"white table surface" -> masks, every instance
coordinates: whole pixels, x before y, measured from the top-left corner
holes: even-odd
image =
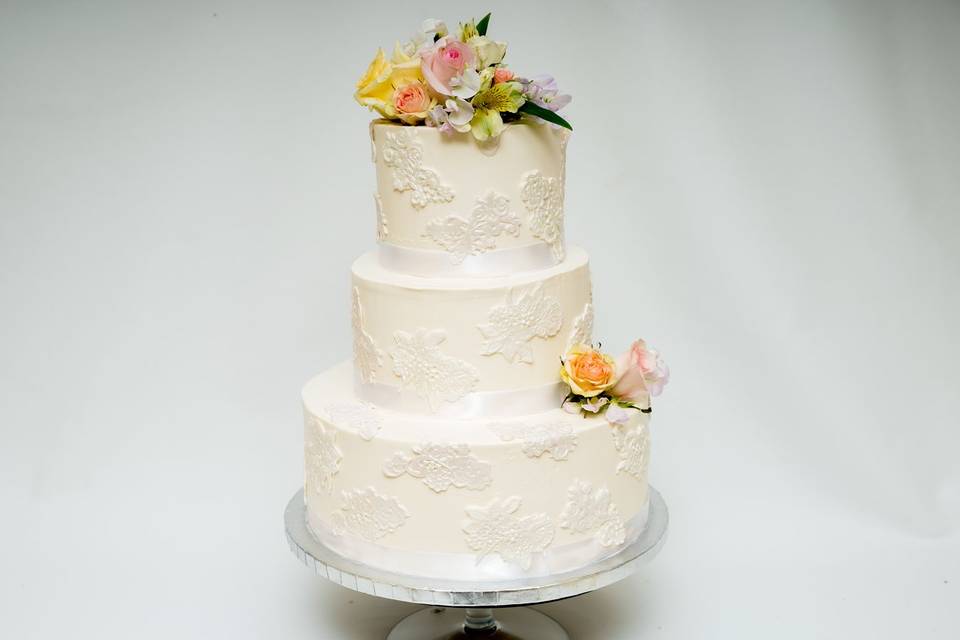
[[[943,1],[859,3],[767,1],[520,4],[494,1],[491,32],[510,41],[513,68],[553,72],[574,95],[567,195],[568,238],[591,251],[600,337],[612,346],[642,335],[661,348],[675,373],[654,417],[652,479],[670,505],[673,531],[650,571],[600,592],[543,607],[578,639],[960,638],[960,439],[958,425],[960,168],[960,4]],[[0,638],[256,638],[373,640],[414,607],[359,595],[316,579],[287,552],[281,510],[302,479],[299,385],[349,353],[347,265],[373,244],[366,115],[349,99],[353,83],[374,51],[434,14],[455,23],[462,8],[425,3],[191,2],[4,2],[0,8],[0,498]]]

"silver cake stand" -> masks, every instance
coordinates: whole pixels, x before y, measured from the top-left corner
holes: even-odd
[[[323,577],[339,585],[365,594],[406,602],[430,606],[403,619],[388,633],[387,640],[509,640],[569,640],[569,636],[555,620],[537,611],[521,606],[550,602],[594,591],[630,576],[652,559],[664,544],[668,525],[668,509],[660,493],[650,486],[650,508],[647,527],[637,539],[615,555],[574,571],[539,577],[477,583],[446,579],[432,579],[393,573],[359,563],[339,555],[315,539],[308,529],[302,488],[293,496],[286,507],[284,517],[287,541],[292,552],[307,566]]]

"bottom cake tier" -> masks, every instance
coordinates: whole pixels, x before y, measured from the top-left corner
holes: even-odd
[[[648,506],[647,468],[649,457],[648,415],[637,413],[627,425],[611,425],[604,417],[570,415],[559,408],[538,414],[492,419],[452,419],[393,412],[360,402],[354,397],[352,364],[346,362],[312,379],[304,388],[305,438],[305,496],[308,526],[318,540],[341,555],[381,570],[418,576],[478,581],[554,574],[576,569],[614,554],[634,540],[646,526]]]

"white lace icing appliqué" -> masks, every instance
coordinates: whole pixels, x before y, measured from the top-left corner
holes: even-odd
[[[436,411],[441,400],[454,402],[473,390],[480,381],[475,367],[466,361],[443,354],[440,350],[440,346],[446,339],[445,331],[420,328],[413,332],[398,330],[394,333],[395,347],[391,352],[394,373],[400,378],[404,386],[414,389],[417,394],[426,401],[431,411]]]
[[[423,152],[412,131],[402,131],[395,133],[386,132],[382,153],[384,164],[393,169],[393,188],[400,192],[411,191],[411,205],[417,209],[421,209],[431,203],[444,203],[452,201],[455,195],[452,188],[442,183],[436,171],[423,167]]]
[[[305,451],[305,472],[315,492],[319,493],[331,491],[334,477],[339,471],[343,456],[336,444],[336,431],[325,426],[323,422],[311,416],[307,420],[307,429]]]
[[[566,152],[570,136],[570,132],[566,130],[560,130],[556,133],[560,136],[561,164],[561,179],[565,182],[566,174],[566,165],[567,161]]]
[[[544,292],[542,282],[526,290],[510,289],[505,303],[492,308],[488,314],[489,323],[477,325],[484,339],[481,350],[482,355],[502,354],[509,362],[533,363],[533,352],[528,342],[535,337],[546,339],[557,334],[562,326],[562,314],[559,301]]]
[[[578,443],[572,425],[568,422],[559,420],[539,423],[507,422],[490,424],[489,428],[493,431],[504,441],[511,441],[518,440],[522,442],[521,449],[524,454],[531,458],[537,458],[546,453],[555,460],[566,460],[576,447]]]
[[[567,499],[559,520],[560,527],[579,533],[595,532],[594,537],[603,546],[622,545],[626,538],[626,529],[617,506],[612,503],[610,493],[606,485],[596,489],[588,482],[576,478],[567,490]]]
[[[469,219],[454,215],[434,219],[427,223],[424,234],[449,252],[454,263],[459,265],[469,255],[477,255],[496,249],[497,238],[502,235],[518,236],[521,224],[520,219],[509,207],[509,199],[490,190],[484,197],[478,198]]]
[[[363,382],[373,382],[376,378],[376,373],[382,364],[383,352],[376,344],[373,338],[366,332],[364,324],[364,316],[360,298],[360,293],[358,288],[354,286],[352,294],[352,321],[354,362]]]
[[[324,408],[332,423],[354,429],[366,441],[372,440],[382,427],[383,420],[374,405],[367,403],[344,403],[340,404],[333,404]]]
[[[639,424],[632,427],[617,425],[612,428],[615,447],[621,459],[617,467],[617,472],[624,472],[640,480],[644,480],[649,459],[649,438],[646,425]]]
[[[563,202],[563,183],[560,178],[544,177],[538,170],[524,174],[521,195],[525,206],[530,213],[529,227],[533,235],[550,245],[554,258],[559,262],[565,258],[564,237]]]
[[[377,225],[376,232],[377,240],[381,242],[387,238],[389,233],[388,223],[383,210],[382,199],[378,193],[374,193],[375,206],[376,210],[376,219]]]
[[[592,343],[593,328],[594,322],[594,309],[592,303],[587,302],[582,313],[573,320],[571,332],[568,338],[567,349],[578,344],[584,344],[588,345]]]
[[[331,515],[332,527],[336,534],[341,535],[348,533],[358,536],[368,541],[374,541],[400,528],[409,516],[408,512],[395,498],[382,495],[372,488],[343,491],[341,495],[341,506]]]
[[[495,499],[486,506],[468,506],[466,512],[469,518],[463,528],[468,546],[478,553],[477,563],[491,553],[498,553],[504,561],[518,564],[525,569],[529,569],[532,563],[533,554],[544,551],[554,539],[555,527],[548,514],[542,513],[520,516],[516,514],[521,505],[522,500],[518,495],[503,499]]]
[[[482,490],[492,483],[492,469],[490,464],[480,460],[471,454],[469,447],[464,444],[436,444],[428,443],[412,447],[412,454],[399,451],[384,463],[383,472],[387,477],[395,478],[405,474],[421,479],[426,486],[438,493],[445,491],[452,486],[474,490]]]

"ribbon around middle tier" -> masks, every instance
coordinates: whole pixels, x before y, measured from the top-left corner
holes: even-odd
[[[431,410],[422,398],[393,386],[380,383],[361,382],[358,375],[355,381],[355,393],[361,401],[373,404],[381,408],[398,412],[424,414],[444,418],[507,418],[544,412],[560,408],[568,388],[561,382],[516,389],[470,393],[453,402],[440,400],[438,406]]]
[[[386,243],[380,243],[378,253],[380,265],[390,270],[425,277],[441,276],[446,277],[464,276],[469,277],[491,277],[550,268],[557,263],[549,244],[540,243],[518,247],[493,250],[477,255],[468,255],[459,263],[450,252],[407,247]]]

